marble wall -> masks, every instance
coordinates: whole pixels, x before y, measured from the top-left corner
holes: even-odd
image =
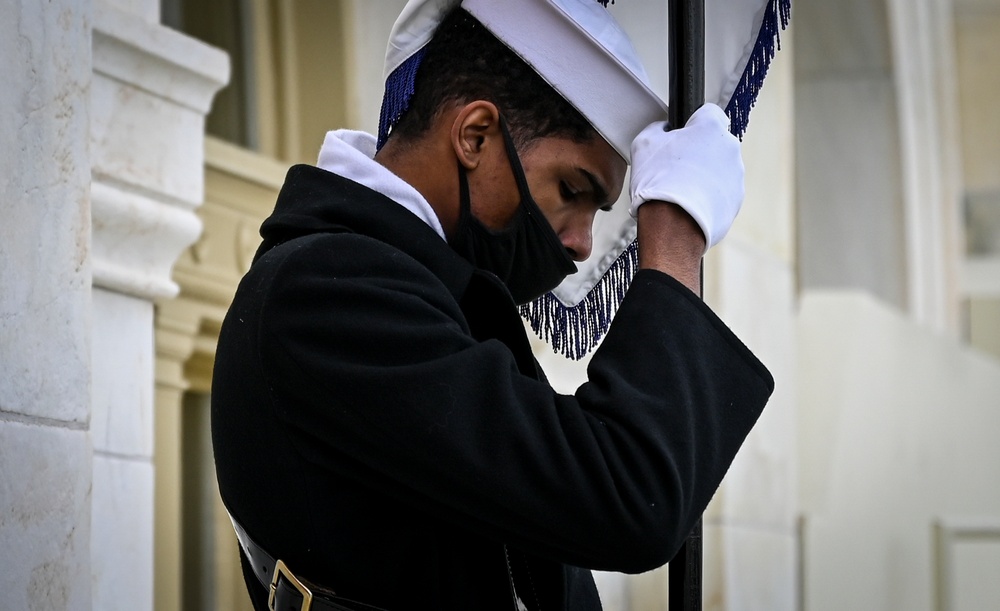
[[[799,430],[802,477],[804,609],[814,611],[841,609],[871,609],[909,611],[996,609],[1000,603],[995,577],[1000,569],[1000,473],[1000,409],[1000,362],[929,330],[869,295],[854,291],[813,292],[804,298],[798,323],[801,412]],[[983,547],[982,563],[977,567],[961,567],[961,572],[944,572],[948,584],[934,583],[950,550],[935,550],[934,526],[974,519],[993,528],[982,528],[969,540]],[[957,606],[960,597],[938,604],[938,588],[949,584],[966,602]],[[991,575],[977,582],[976,575]]]
[[[984,609],[998,606],[996,588],[974,576],[998,573],[1000,553],[998,527],[977,529],[984,553],[978,566],[947,562],[952,551],[936,542],[935,531],[976,517],[980,524],[1000,524],[1000,507],[994,482],[1000,455],[995,448],[1000,429],[995,410],[1000,364],[960,343],[961,197],[990,162],[982,148],[996,124],[988,97],[980,88],[995,82],[996,37],[982,36],[996,16],[996,0],[896,0],[838,3],[799,0],[796,4],[796,129],[801,308],[796,326],[798,439],[801,534],[802,607],[807,610],[858,608],[891,610]],[[967,93],[966,77],[956,68],[974,66],[983,73]],[[977,111],[984,121],[969,132],[968,121]],[[956,598],[942,593],[957,587]],[[997,150],[994,137],[985,149]],[[968,52],[978,46],[973,62]]]
[[[0,4],[0,72],[4,86],[0,88],[0,155],[5,160],[0,175],[0,368],[0,556],[4,570],[0,572],[0,609],[88,608],[91,592],[89,561],[91,499],[90,376],[91,345],[89,160],[87,138],[90,109],[90,5],[69,0],[53,0],[43,11],[34,0],[20,0]]]

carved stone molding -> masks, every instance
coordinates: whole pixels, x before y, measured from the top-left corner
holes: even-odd
[[[229,61],[223,52],[136,15],[99,2],[94,9],[92,107],[91,121],[93,254],[94,285],[148,300],[176,295],[179,289],[169,276],[177,257],[198,237],[202,226],[194,211],[203,199],[204,170],[203,165],[204,117],[216,92],[228,81]]]
[[[225,53],[197,40],[156,23],[151,23],[141,17],[99,1],[95,4],[93,40],[95,72],[139,88],[205,115],[210,110],[213,97],[220,87],[229,80],[229,60]]]
[[[205,228],[198,241],[179,258],[174,271],[174,278],[181,287],[181,295],[193,301],[227,309],[240,280],[249,267],[260,241],[259,232],[260,224],[273,208],[275,199],[283,181],[286,165],[259,154],[242,149],[213,138],[206,138],[206,194],[204,206],[197,212]]]
[[[199,236],[201,224],[196,216],[189,211],[157,201],[152,198],[95,180],[91,187],[93,244],[92,259],[94,285],[149,300],[175,296],[180,289],[170,278],[171,269],[179,254]]]

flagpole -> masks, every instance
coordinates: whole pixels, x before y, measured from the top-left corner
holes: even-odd
[[[704,103],[704,84],[705,80],[704,57],[705,20],[704,13],[704,0],[669,0],[668,7],[669,99],[668,121],[672,127],[679,127],[684,125],[689,117]]]
[[[705,33],[704,0],[668,0],[669,92],[669,127],[680,127],[685,125],[688,119],[704,102],[704,45]],[[700,517],[692,532],[669,564],[669,583],[668,604],[670,611],[702,611],[702,521]],[[703,296],[703,268],[699,293]]]

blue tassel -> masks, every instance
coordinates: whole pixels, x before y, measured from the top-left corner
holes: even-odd
[[[410,57],[390,74],[386,81],[386,86],[381,109],[377,143],[377,149],[381,149],[386,142],[391,131],[408,109],[415,90],[415,81],[417,72],[426,52],[426,48],[422,48]]]
[[[521,307],[520,312],[537,335],[550,344],[555,352],[577,361],[595,347],[606,333],[638,267],[638,243],[634,241],[615,261],[581,302],[575,306],[565,306],[551,292]],[[790,20],[791,0],[770,0],[766,8],[756,42],[743,75],[726,109],[726,113],[731,118],[731,132],[741,139],[747,127],[750,112],[760,91],[772,58],[780,46],[779,30],[787,28]],[[608,1],[597,0],[606,6]]]
[[[791,0],[770,0],[766,8],[755,45],[740,81],[726,109],[731,121],[731,130],[734,135],[742,139],[748,124],[750,112],[754,105],[775,52],[780,49],[780,30],[787,28],[790,20]]]
[[[520,313],[527,321],[536,334],[551,345],[554,351],[577,361],[594,348],[606,332],[638,268],[638,250],[637,241],[633,241],[619,256],[581,302],[574,306],[566,306],[550,292],[527,304],[520,307]]]

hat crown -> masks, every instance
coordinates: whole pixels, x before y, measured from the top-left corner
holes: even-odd
[[[632,139],[649,123],[666,118],[666,104],[653,92],[644,68],[628,36],[603,5],[596,0],[409,0],[392,30],[386,56],[386,91],[379,134],[380,143],[385,142],[392,126],[405,112],[421,50],[429,43],[437,27],[451,9],[461,6],[523,60],[586,119],[605,140],[628,162]]]
[[[629,37],[603,4],[594,0],[549,0],[558,7],[584,31],[591,35],[596,42],[603,47],[631,73],[648,87],[649,83],[648,75]]]

